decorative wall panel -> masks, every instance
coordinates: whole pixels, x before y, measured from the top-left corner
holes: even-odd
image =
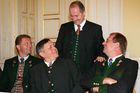
[[[43,0],[43,14],[44,16],[49,15],[59,15],[60,13],[60,0]]]
[[[53,18],[51,19],[45,19],[44,22],[44,37],[46,37],[52,39],[56,39],[58,35],[59,28],[60,22],[59,18]]]
[[[61,19],[65,17],[63,16],[62,18],[62,14],[65,15],[64,12],[60,12],[63,11],[64,7],[64,4],[61,4],[65,2],[65,0],[41,0],[41,2],[38,2],[38,9],[42,10],[38,12],[38,31],[39,29],[38,34],[38,41],[40,41],[40,39],[44,38],[48,38],[52,40],[54,42],[55,42],[58,35],[60,24],[61,21],[66,19]]]

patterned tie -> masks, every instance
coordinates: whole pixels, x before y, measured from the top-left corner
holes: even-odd
[[[21,63],[20,61],[19,64],[19,66],[18,67],[16,79],[14,83],[14,85],[11,91],[11,93],[23,93],[23,89],[22,84],[23,79],[24,65],[25,65],[24,62],[24,58],[20,58]]]
[[[77,35],[79,35],[80,27],[80,25],[76,25],[78,26],[77,32],[76,30]]]
[[[112,64],[112,60],[113,61],[111,57],[108,62],[108,66],[109,68]]]

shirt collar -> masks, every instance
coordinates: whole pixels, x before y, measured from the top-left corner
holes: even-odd
[[[123,54],[116,56],[112,58],[113,62],[112,60],[112,64],[116,59],[117,58],[123,55]],[[111,59],[110,57],[108,60],[108,62],[110,58]]]
[[[44,59],[45,64],[49,67],[49,62],[46,62]],[[55,60],[53,60],[52,63],[53,64]]]
[[[83,29],[84,24],[85,26],[86,20],[87,19],[84,19],[82,23],[80,25],[80,31],[84,30]],[[74,26],[76,32],[78,28],[78,27],[75,23]]]
[[[26,61],[28,59],[29,55],[25,57],[24,56],[24,61]],[[19,59],[23,58],[18,55],[18,59],[20,63],[22,61]]]

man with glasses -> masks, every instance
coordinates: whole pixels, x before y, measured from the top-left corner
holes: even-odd
[[[120,33],[116,33],[118,32],[114,33],[111,33],[110,35],[104,43],[103,41],[104,48],[103,52],[109,57],[103,62],[96,62],[96,73],[95,77],[93,77],[89,85],[89,87],[93,87],[91,89],[94,93],[98,92],[96,93],[133,93],[133,90],[137,75],[138,67],[138,63],[135,61],[124,57],[126,51],[127,45],[127,40],[125,36]]]

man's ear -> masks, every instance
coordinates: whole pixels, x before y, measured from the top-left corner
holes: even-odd
[[[17,50],[20,50],[20,46],[18,45],[16,45]]]
[[[116,49],[120,48],[120,43],[118,42],[115,43],[115,47]]]
[[[39,54],[40,56],[44,58],[44,52],[42,50]]]
[[[118,42],[116,42],[116,44],[119,48],[120,47],[120,43]]]

